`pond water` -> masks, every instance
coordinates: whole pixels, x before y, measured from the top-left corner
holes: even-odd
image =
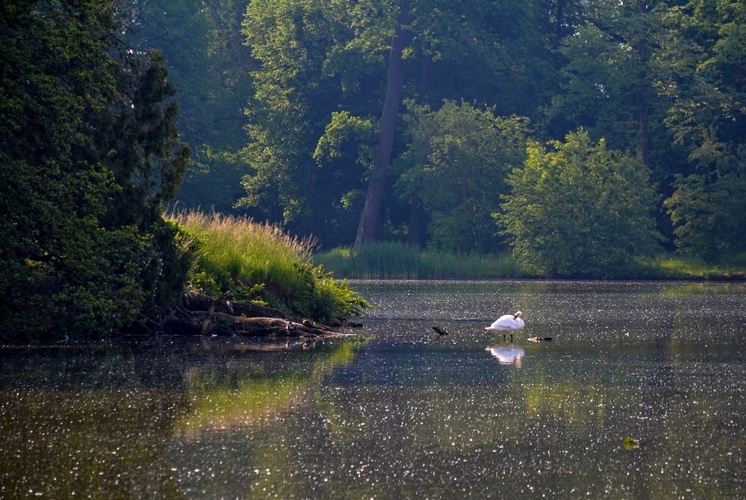
[[[232,339],[159,338],[142,344],[0,348],[0,498],[52,497],[147,498],[530,498],[745,498],[746,494],[746,290],[745,284],[645,282],[445,281],[355,281],[354,288],[377,307],[364,319],[365,326],[354,339],[290,345],[252,345]],[[522,310],[527,327],[511,341],[484,329],[499,315]],[[441,338],[431,329],[435,324],[450,333]]]

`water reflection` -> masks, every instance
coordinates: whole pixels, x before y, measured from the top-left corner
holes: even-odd
[[[522,361],[522,359],[525,354],[525,350],[523,348],[519,347],[512,343],[503,343],[491,346],[486,348],[498,361],[502,365],[514,365],[520,368]]]
[[[0,348],[0,487],[0,498],[47,496],[54,498],[92,497],[123,498],[176,498],[202,491],[199,496],[213,496],[212,492],[190,488],[194,480],[203,485],[207,476],[226,478],[214,463],[204,464],[204,460],[222,462],[227,458],[224,439],[213,436],[268,425],[289,412],[308,410],[314,403],[314,388],[337,367],[347,365],[364,342],[357,340],[324,345],[244,342],[237,339],[199,338],[152,344],[40,348]],[[236,486],[249,480],[245,472],[229,479],[224,495],[236,497]],[[199,459],[187,451],[201,448]],[[224,470],[235,472],[231,465]]]
[[[315,345],[255,344],[220,338],[178,342],[162,338],[152,346],[0,351],[0,498],[20,498],[41,494],[52,497],[183,498],[452,498],[456,497],[665,498],[746,498],[746,384],[746,343],[742,342],[746,313],[746,292],[741,285],[713,284],[550,282],[370,282],[356,288],[376,305],[363,330],[365,341],[319,343]],[[521,308],[531,320],[523,337],[508,345],[483,328],[495,311]],[[631,329],[630,314],[647,318],[645,330]],[[434,323],[449,333],[433,343]],[[500,361],[521,363],[521,369],[499,369]],[[534,337],[552,342],[530,342]]]
[[[226,364],[191,367],[186,374],[188,399],[192,402],[190,411],[175,423],[175,435],[197,438],[203,433],[213,431],[224,431],[240,428],[261,426],[291,411],[302,411],[313,402],[313,388],[327,375],[339,367],[347,365],[354,359],[356,350],[365,342],[356,340],[337,343],[310,355],[301,367],[297,361],[289,364],[284,370],[263,371],[250,361],[239,357]],[[222,341],[226,353],[235,350],[244,353],[252,349],[265,352],[285,349],[284,344],[266,344],[252,347],[248,344]],[[305,344],[307,350],[311,345]]]
[[[136,496],[143,498],[172,497],[180,494],[176,476],[161,456],[170,437],[174,418],[185,410],[188,404],[180,388],[181,380],[167,364],[126,348],[62,348],[0,349],[0,437],[4,445],[0,448],[0,498],[19,498],[42,496],[56,498],[94,497],[126,498]]]

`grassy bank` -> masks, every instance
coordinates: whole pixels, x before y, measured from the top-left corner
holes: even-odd
[[[658,279],[680,279],[703,280],[741,280],[746,279],[746,255],[738,255],[726,257],[717,263],[710,264],[699,258],[675,255],[662,255],[655,259],[644,261],[640,264],[644,272],[643,277]]]
[[[520,269],[508,253],[495,256],[468,256],[452,253],[423,250],[403,243],[389,242],[375,242],[358,249],[342,248],[315,254],[314,260],[339,277],[363,279],[489,279],[512,278],[547,278],[547,276],[532,275]],[[746,278],[746,256],[736,256],[714,265],[695,258],[670,255],[663,255],[657,258],[639,262],[625,271],[619,278],[626,279],[719,280]]]
[[[333,318],[348,317],[359,314],[367,305],[345,282],[336,279],[321,267],[312,263],[312,250],[315,243],[311,240],[294,238],[272,225],[256,223],[249,219],[190,211],[171,214],[169,218],[178,223],[190,237],[196,252],[196,262],[191,274],[190,287],[214,297],[230,290],[233,300],[251,301],[267,305],[321,321],[328,321]]]

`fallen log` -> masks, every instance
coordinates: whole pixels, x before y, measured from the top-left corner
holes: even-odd
[[[257,337],[277,336],[303,338],[333,337],[344,335],[330,327],[271,308],[248,303],[229,302],[227,293],[217,299],[194,293],[187,293],[177,305],[176,311],[165,320],[160,330],[167,334],[186,335],[215,335],[219,336],[234,335]]]
[[[275,317],[238,317],[223,313],[215,313],[211,319],[211,334],[238,334],[246,336],[262,336],[271,335],[293,337],[313,337],[341,335],[327,327],[315,324],[309,321],[297,322]]]

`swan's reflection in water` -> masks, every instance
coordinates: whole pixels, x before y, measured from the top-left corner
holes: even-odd
[[[521,367],[522,358],[525,353],[524,349],[512,343],[501,343],[486,348],[498,361],[502,365],[514,365],[518,367]]]

